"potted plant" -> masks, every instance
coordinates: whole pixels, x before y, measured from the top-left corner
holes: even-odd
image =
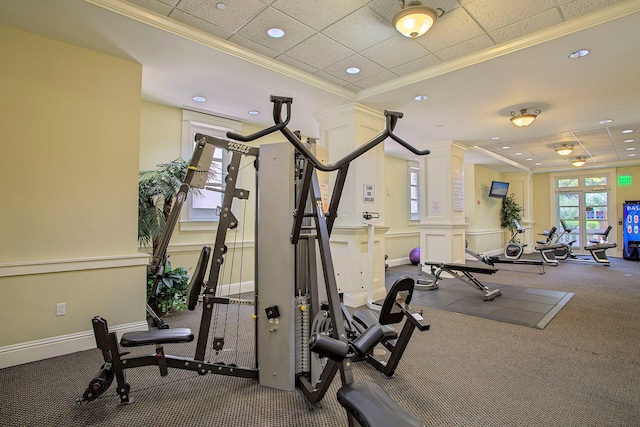
[[[502,201],[502,205],[500,213],[501,228],[511,230],[509,231],[513,233],[515,230],[515,226],[513,220],[521,221],[522,217],[521,215],[523,208],[515,200],[515,194],[510,192]]]
[[[139,172],[138,217],[138,239],[141,245],[146,246],[151,244],[155,253],[160,237],[163,232],[177,194],[186,174],[188,164],[184,159],[179,158],[167,163],[158,165],[158,169]],[[185,268],[180,267],[173,269],[168,261],[164,265],[163,277],[158,282],[157,291],[154,298],[148,298],[155,313],[161,316],[171,312],[181,310],[186,307],[187,290],[189,282],[189,277]],[[147,271],[147,297],[151,296],[156,271]]]

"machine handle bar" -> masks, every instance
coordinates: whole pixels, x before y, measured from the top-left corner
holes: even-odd
[[[426,155],[430,153],[430,150],[419,150],[401,139],[393,133],[397,120],[404,115],[400,112],[385,110],[386,124],[385,129],[382,133],[335,162],[327,165],[323,164],[300,140],[294,133],[287,128],[291,115],[291,106],[293,99],[289,97],[284,97],[271,95],[270,101],[274,103],[273,116],[275,125],[271,127],[246,136],[231,132],[227,132],[227,137],[244,142],[252,141],[279,130],[291,144],[317,169],[324,172],[330,172],[340,169],[344,166],[382,142],[389,137],[416,155]],[[286,119],[282,122],[282,104],[286,105]]]

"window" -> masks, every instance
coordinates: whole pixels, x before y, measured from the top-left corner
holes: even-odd
[[[198,194],[190,193],[181,214],[180,230],[210,230],[215,228],[215,224],[219,218],[219,207],[222,203],[222,194],[224,179],[228,162],[230,161],[231,154],[216,147],[211,165],[211,173],[204,190],[200,190]],[[190,160],[195,146],[195,134],[200,133],[227,140],[226,135],[227,131],[241,132],[241,122],[197,112],[187,110],[183,110],[182,131],[182,157],[188,161]]]
[[[418,164],[413,162],[409,162],[409,196],[410,208],[409,213],[410,211],[409,220],[416,221],[420,219],[419,200],[419,175],[420,169]]]
[[[607,181],[607,177],[605,176],[601,176],[599,177],[588,177],[584,178],[584,185],[588,187],[593,186],[606,186],[608,182]]]

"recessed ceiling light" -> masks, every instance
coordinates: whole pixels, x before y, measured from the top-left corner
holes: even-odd
[[[531,161],[534,159],[532,158],[526,158],[527,161]]]
[[[511,147],[509,146],[503,146],[502,149],[508,149]]]
[[[415,96],[414,99],[416,101],[423,101],[429,98],[428,97],[427,95],[417,95],[419,96]]]
[[[568,57],[571,59],[576,59],[581,58],[587,56],[590,52],[590,51],[586,49],[582,49],[577,51],[576,51],[569,54]]]
[[[633,139],[628,139],[623,141],[626,143],[630,143],[636,141]]]
[[[282,29],[278,28],[270,28],[267,32],[268,35],[273,38],[280,38],[284,36],[284,32]]]
[[[522,155],[522,153],[520,152],[516,152],[515,155],[518,156]]]
[[[493,136],[495,137],[492,137],[489,139],[494,140],[498,140],[501,138],[497,136]]]
[[[599,123],[600,124],[602,125],[611,123],[614,121],[611,119],[603,119],[605,120],[600,120]]]
[[[191,99],[193,99],[193,101],[201,103],[206,102],[206,98],[205,98],[201,96],[195,96]]]
[[[627,155],[630,157],[635,157],[636,155],[636,153],[631,153]]]
[[[538,162],[534,164],[537,166],[539,166],[543,163]]]
[[[227,7],[225,3],[219,2],[216,4],[216,8],[219,10],[225,10]]]
[[[625,151],[629,151],[637,149],[634,147],[629,147],[625,149],[627,150]]]
[[[626,129],[628,130],[623,130],[622,133],[624,134],[631,133],[635,132],[631,129]]]
[[[255,110],[250,110],[249,109],[248,114],[252,115],[256,116],[254,115],[259,115],[260,113],[259,111]]]
[[[349,74],[358,74],[360,71],[361,70],[357,67],[351,67],[345,70]]]

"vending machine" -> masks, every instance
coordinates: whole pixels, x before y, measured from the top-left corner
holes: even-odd
[[[623,258],[631,260],[640,260],[640,201],[626,201],[623,205]]]

